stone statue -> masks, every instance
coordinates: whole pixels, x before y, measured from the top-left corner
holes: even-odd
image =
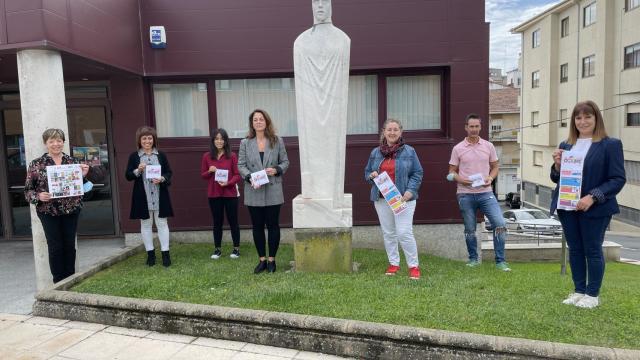
[[[338,210],[348,205],[350,212],[350,196],[347,200],[349,204],[345,204],[344,181],[346,141],[350,46],[350,37],[331,23],[331,0],[312,0],[314,26],[299,35],[294,44],[294,66],[297,112],[297,120],[300,149],[302,188],[302,199],[331,200],[323,202],[323,207]]]
[[[350,49],[350,38],[331,23],[331,0],[312,0],[314,25],[299,36],[294,42],[294,67],[299,145],[302,185],[302,194],[293,199],[294,254],[296,271],[309,272],[333,272],[348,273],[352,271],[352,194],[344,194],[344,186]]]

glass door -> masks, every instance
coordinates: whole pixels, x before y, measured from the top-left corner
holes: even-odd
[[[111,159],[107,133],[107,112],[105,106],[76,106],[70,105],[67,109],[69,133],[69,144],[72,155],[80,161],[98,169],[101,174],[100,180],[94,183],[93,190],[84,196],[84,206],[79,219],[78,235],[114,235],[116,232],[114,218],[114,208],[112,199],[111,164]]]
[[[92,236],[117,235],[117,229],[114,221],[117,217],[114,211],[111,171],[113,153],[108,140],[107,122],[108,106],[103,102],[83,104],[77,102],[69,104],[67,109],[69,133],[67,138],[72,156],[98,169],[102,176],[95,182],[93,190],[84,196],[84,207],[81,213],[78,229],[78,235]],[[28,202],[24,199],[24,187],[26,175],[26,168],[31,159],[26,159],[25,154],[22,122],[20,109],[6,108],[0,110],[0,202],[0,238],[8,239],[17,238],[27,238],[31,236],[30,210]]]

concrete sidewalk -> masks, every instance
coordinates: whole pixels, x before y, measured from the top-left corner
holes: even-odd
[[[9,242],[0,242],[0,313],[30,314],[35,298],[36,288],[35,269],[33,251],[33,245],[31,241],[13,241]],[[77,272],[83,271],[120,251],[124,246],[124,238],[115,238],[111,239],[84,239],[78,241],[78,247],[77,256],[79,260],[79,268]]]
[[[101,360],[112,359],[125,360],[129,359],[136,360],[150,359],[157,360],[184,360],[217,359],[250,360],[317,359],[344,359],[340,357],[297,350],[258,345],[244,342],[237,342],[190,336],[166,334],[148,331],[57,319],[0,313],[0,359],[7,360],[29,359],[74,360]]]

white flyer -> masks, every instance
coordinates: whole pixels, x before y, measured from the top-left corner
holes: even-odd
[[[46,166],[48,185],[48,191],[52,198],[59,198],[75,196],[81,196],[84,194],[83,187],[83,183],[82,170],[79,164],[70,164],[66,165]]]
[[[228,177],[229,172],[228,170],[222,169],[217,169],[215,172],[215,181],[220,182],[228,182],[229,176]]]
[[[394,215],[398,215],[404,211],[407,207],[406,202],[402,199],[402,195],[397,188],[386,171],[379,174],[375,179],[374,177],[374,182],[383,196],[385,200],[390,207]]]
[[[483,175],[479,173],[475,174],[473,174],[469,176],[469,180],[473,181],[472,182],[471,186],[475,188],[480,187],[485,185],[485,181]]]
[[[250,174],[251,175],[251,179],[254,185],[263,185],[269,183],[269,180],[267,175],[266,170],[261,170]]]
[[[145,178],[148,179],[160,179],[161,177],[161,165],[146,165],[145,170]]]

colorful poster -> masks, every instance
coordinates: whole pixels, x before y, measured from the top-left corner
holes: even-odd
[[[160,179],[161,177],[161,165],[146,165],[145,170],[145,178],[148,179]]]
[[[224,169],[217,169],[215,173],[215,181],[220,182],[228,182],[228,175],[229,171]]]
[[[398,215],[404,211],[407,207],[406,202],[402,198],[402,196],[399,191],[395,185],[391,180],[387,172],[385,171],[377,176],[374,180],[374,182],[383,196],[385,200],[390,207],[394,215]]]
[[[97,166],[101,165],[100,156],[100,147],[73,147],[73,157],[77,159],[81,163],[86,164],[92,166]]]
[[[580,199],[584,158],[586,157],[586,152],[578,150],[579,151],[565,151],[562,153],[561,162],[558,203],[556,208],[564,210],[575,211],[577,203]]]
[[[75,196],[81,196],[84,194],[82,172],[80,164],[71,164],[67,165],[46,166],[49,192],[52,198],[59,198]]]

